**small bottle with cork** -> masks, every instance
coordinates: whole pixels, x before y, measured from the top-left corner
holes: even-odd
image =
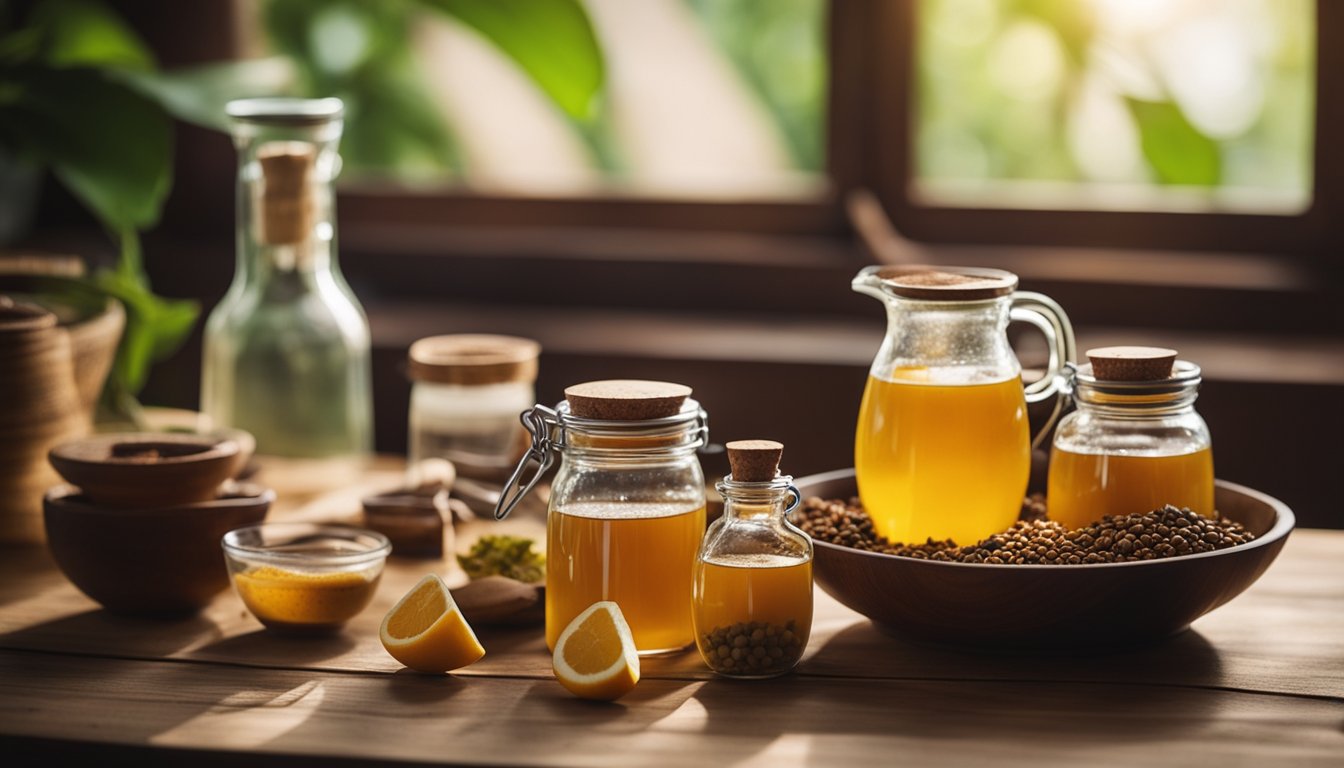
[[[1072,528],[1082,527],[1109,515],[1142,514],[1168,505],[1190,509],[1206,517],[1215,517],[1212,449],[1209,428],[1194,406],[1201,380],[1200,367],[1178,358],[1175,349],[1127,346],[1087,350],[1088,363],[1077,367],[1072,377],[1076,410],[1062,420],[1054,436],[1048,482],[1048,517]]]
[[[778,474],[783,445],[766,439],[728,442],[726,447],[732,472],[715,486],[723,498],[723,515],[710,526],[698,552],[694,577],[694,621],[698,650],[709,667],[722,675],[741,678],[766,678],[788,673],[799,661],[809,639],[813,613],[812,540],[787,520],[787,513],[800,502],[800,494],[790,476]]]

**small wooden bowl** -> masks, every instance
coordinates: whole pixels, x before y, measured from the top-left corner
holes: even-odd
[[[66,481],[80,487],[91,502],[104,506],[149,508],[204,502],[214,499],[221,484],[236,474],[246,457],[237,442],[206,436],[146,432],[97,435],[64,443],[51,450],[48,457],[51,464]]]
[[[1215,505],[1223,515],[1242,524],[1258,537],[1250,543],[1212,552],[1139,562],[1060,566],[967,564],[925,560],[868,552],[815,540],[814,577],[824,591],[890,633],[938,643],[1005,649],[1057,649],[1077,653],[1153,641],[1183,631],[1196,619],[1231,600],[1255,582],[1276,558],[1295,524],[1294,514],[1284,503],[1251,489],[1217,480]],[[804,477],[795,482],[804,497],[849,498],[858,494],[853,469]]]
[[[220,542],[226,532],[263,521],[275,496],[271,490],[248,484],[232,484],[210,501],[154,507],[110,507],[94,503],[73,486],[61,485],[48,491],[44,499],[44,517],[49,547],[60,569],[80,590],[112,612],[144,615],[189,613],[201,609],[229,585],[229,576],[220,552]]]

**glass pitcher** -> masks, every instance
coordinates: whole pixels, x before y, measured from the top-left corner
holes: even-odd
[[[964,547],[1011,526],[1018,517],[1029,478],[1032,446],[1044,437],[1063,405],[1065,392],[1064,365],[1075,357],[1073,334],[1064,310],[1045,295],[1016,291],[1017,277],[1007,271],[977,268],[914,266],[865,268],[852,281],[853,290],[882,300],[888,312],[888,333],[871,367],[856,429],[855,466],[860,498],[878,533],[897,543],[952,539]],[[1020,366],[1005,332],[1011,320],[1027,322],[1044,333],[1049,347],[1049,369],[1041,379],[1023,387]],[[1055,398],[1055,411],[1034,442],[1029,434],[1027,405]]]

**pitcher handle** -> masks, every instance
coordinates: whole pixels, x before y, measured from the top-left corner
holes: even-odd
[[[1046,338],[1049,351],[1048,369],[1043,377],[1025,388],[1025,398],[1028,403],[1039,403],[1054,397],[1057,403],[1050,417],[1032,441],[1032,447],[1036,449],[1054,425],[1063,408],[1069,389],[1065,366],[1076,359],[1076,344],[1071,325],[1063,308],[1051,298],[1039,293],[1020,291],[1012,294],[1010,320],[1029,323],[1039,329]]]

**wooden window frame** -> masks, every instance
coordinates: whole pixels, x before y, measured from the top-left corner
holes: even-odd
[[[920,204],[908,194],[914,170],[912,117],[917,98],[917,0],[878,3],[872,27],[892,37],[875,48],[876,99],[873,130],[886,139],[875,145],[879,179],[876,186],[897,227],[910,238],[928,243],[945,243],[1190,250],[1302,255],[1314,259],[1336,254],[1344,239],[1344,153],[1325,150],[1330,137],[1344,135],[1344,41],[1337,39],[1344,31],[1344,4],[1316,0],[1316,88],[1312,203],[1306,211],[1297,215],[964,208]]]
[[[704,201],[600,196],[557,198],[482,195],[465,190],[437,193],[411,192],[391,186],[347,185],[341,191],[342,227],[348,229],[404,225],[452,228],[641,229],[785,235],[845,236],[852,230],[843,201],[857,187],[876,192],[899,231],[911,240],[932,244],[1087,247],[1144,250],[1202,251],[1305,255],[1312,261],[1344,245],[1344,153],[1324,151],[1325,137],[1344,135],[1344,45],[1328,45],[1330,30],[1344,30],[1344,5],[1317,2],[1315,147],[1311,206],[1299,215],[948,207],[922,204],[909,194],[914,166],[913,120],[916,98],[917,0],[831,0],[828,15],[829,78],[826,143],[826,190],[815,200]]]

